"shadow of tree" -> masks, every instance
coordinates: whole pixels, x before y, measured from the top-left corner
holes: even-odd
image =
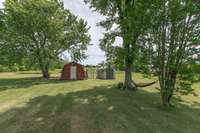
[[[10,89],[28,88],[34,85],[49,84],[55,84],[71,82],[76,82],[75,80],[73,81],[59,80],[59,78],[52,78],[48,80],[43,79],[39,77],[32,77],[30,78],[14,78],[4,79],[0,79],[0,91],[4,91]]]
[[[25,72],[21,71],[23,72],[17,72],[17,74],[22,74],[22,75],[26,74],[30,75],[31,74],[41,74],[39,75],[43,74],[39,71],[31,71],[33,72],[29,71],[23,71]]]
[[[175,133],[179,132],[184,133],[198,133],[200,129],[199,125],[200,121],[199,117],[200,115],[200,108],[193,108],[180,103],[179,101],[175,101],[178,106],[172,110],[166,111],[160,108],[160,93],[150,93],[142,90],[128,93],[123,91],[118,90],[115,86],[99,86],[91,89],[77,92],[73,92],[65,94],[60,94],[53,96],[44,95],[31,99],[22,107],[14,108],[8,111],[0,113],[0,132],[5,133],[131,133],[135,132],[142,133],[153,133],[157,132],[164,133]],[[199,103],[193,103],[198,107],[200,107]]]

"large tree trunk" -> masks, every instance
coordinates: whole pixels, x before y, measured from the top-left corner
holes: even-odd
[[[50,77],[49,71],[48,68],[44,67],[46,68],[42,69],[42,74],[44,79],[49,79]]]
[[[41,62],[40,63],[40,67],[42,74],[43,78],[45,79],[49,79],[50,78],[49,69],[49,63],[45,62],[47,63]]]
[[[126,64],[125,73],[125,79],[123,87],[124,90],[136,90],[137,88],[135,84],[132,79],[132,65],[130,64]]]

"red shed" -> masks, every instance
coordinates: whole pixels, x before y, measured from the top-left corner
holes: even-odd
[[[75,62],[71,62],[71,63],[66,64],[63,69],[62,72],[61,76],[61,80],[82,80],[86,78],[87,78],[87,74],[84,69],[84,66],[80,64]]]

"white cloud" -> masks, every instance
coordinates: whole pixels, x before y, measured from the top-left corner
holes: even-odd
[[[100,27],[97,27],[96,24],[97,23],[104,19],[105,18],[98,13],[91,10],[88,5],[84,5],[86,4],[81,0],[64,0],[64,4],[65,8],[69,9],[72,13],[78,16],[86,21],[90,27],[89,33],[91,34],[91,42],[93,45],[88,47],[88,49],[87,53],[88,57],[84,62],[84,64],[96,64],[106,59],[105,58],[103,51],[101,51],[98,45],[99,43],[99,39],[102,38],[102,34],[104,31],[104,29]]]
[[[3,4],[4,0],[0,0],[0,8],[4,7],[3,6]]]

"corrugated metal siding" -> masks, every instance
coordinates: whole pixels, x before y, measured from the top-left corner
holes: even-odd
[[[114,69],[98,69],[97,72],[97,77],[95,78],[100,79],[115,79],[115,73]]]
[[[76,76],[77,74],[77,80],[81,80],[85,79],[85,74],[84,67],[81,65],[77,63],[71,62],[73,63],[66,64],[63,69],[61,74],[61,78],[59,79],[64,80],[72,80],[70,78],[70,74],[71,70],[70,72],[71,66],[72,65],[76,65],[77,71]]]

